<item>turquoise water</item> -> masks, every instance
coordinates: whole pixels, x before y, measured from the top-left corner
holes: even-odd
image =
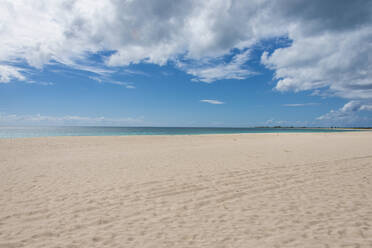
[[[208,134],[225,134],[248,133],[293,133],[298,132],[303,133],[326,132],[340,132],[351,131],[349,130],[332,129],[298,128],[214,128],[166,127],[0,127],[0,138],[10,138],[33,137],[62,136],[118,136],[141,135],[185,135]]]

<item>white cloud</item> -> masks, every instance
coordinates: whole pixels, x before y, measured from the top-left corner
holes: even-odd
[[[72,115],[58,116],[52,116],[36,114],[34,115],[24,115],[10,114],[0,113],[0,125],[27,125],[31,124],[46,125],[129,125],[140,124],[144,122],[144,117],[134,118],[129,117],[125,118],[118,118],[96,117],[92,117]]]
[[[353,112],[365,110],[370,111],[372,111],[372,104],[363,104],[362,102],[358,101],[351,101],[347,103],[341,108],[342,113],[343,112]]]
[[[41,68],[45,65],[54,61],[79,69],[100,73],[100,69],[105,69],[105,65],[89,65],[89,55],[102,51],[113,51],[104,58],[107,66],[124,66],[135,63],[153,63],[162,65],[181,56],[191,60],[219,57],[229,53],[232,48],[244,49],[262,37],[283,34],[282,28],[255,28],[263,20],[271,20],[264,14],[258,14],[257,8],[263,8],[267,5],[266,1],[236,1],[214,0],[203,1],[191,0],[172,1],[168,0],[148,1],[143,0],[129,1],[104,0],[94,2],[87,0],[66,1],[58,0],[53,1],[11,0],[4,0],[0,7],[1,38],[0,45],[0,63],[11,61],[21,63],[25,61],[32,67]],[[229,78],[242,78],[251,74],[233,64],[230,69],[222,64],[215,71],[220,74],[214,78],[211,74],[215,73],[212,69],[202,72],[194,71],[195,76],[201,74],[201,80],[222,79],[225,75]]]
[[[108,83],[118,85],[123,86],[128,89],[135,89],[135,86],[132,85],[132,83],[117,81],[107,81]]]
[[[372,6],[370,1],[324,1],[316,0],[314,1],[290,1],[276,2],[277,11],[273,18],[279,17],[287,19],[289,25],[288,34],[293,43],[289,47],[277,49],[271,54],[267,52],[262,55],[262,63],[275,71],[275,77],[278,81],[276,89],[280,91],[298,91],[328,88],[329,92],[341,97],[355,99],[372,98],[372,68],[368,58],[372,56],[372,30],[370,26],[372,19]]]
[[[361,125],[370,126],[372,123],[372,119],[368,117],[363,117],[357,113],[363,111],[372,111],[372,103],[365,103],[358,101],[350,101],[341,108],[337,110],[331,110],[330,112],[318,117],[317,120],[330,125]]]
[[[262,55],[262,62],[270,68],[275,70],[275,79],[279,79],[275,89],[281,91],[297,91],[317,89],[327,87],[337,95],[346,98],[372,98],[372,68],[368,61],[368,56],[372,56],[372,47],[369,43],[372,38],[372,33],[369,28],[365,27],[358,30],[347,31],[334,34],[335,33],[318,34],[307,37],[294,37],[293,45],[287,48],[278,49],[270,55],[266,52]]]
[[[151,76],[149,74],[139,70],[127,69],[128,68],[122,70],[124,71],[121,71],[125,74],[134,75]]]
[[[104,77],[90,76],[89,78],[100,83],[105,83],[118,85],[123,86],[128,89],[133,89],[137,88],[132,84],[134,83],[129,82],[125,82],[114,80],[113,80],[109,78]]]
[[[286,47],[262,54],[261,63],[275,71],[276,89],[280,91],[326,90],[331,94],[350,99],[372,99],[372,64],[370,60],[372,56],[372,2],[363,0],[318,0],[280,1],[258,0],[249,1],[217,0],[198,1],[194,0],[158,0],[154,1],[138,0],[129,1],[107,0],[96,1],[84,0],[67,1],[3,0],[0,6],[0,82],[8,82],[13,79],[24,80],[25,76],[17,65],[25,62],[32,67],[40,68],[53,62],[61,63],[77,69],[90,71],[102,75],[117,70],[116,66],[125,66],[137,63],[152,63],[163,65],[170,61],[176,62],[180,60],[191,63],[179,64],[179,68],[194,76],[196,81],[211,82],[223,79],[243,79],[256,74],[244,65],[250,59],[247,52],[262,41],[272,38],[287,37],[292,42]],[[100,64],[91,64],[90,56],[99,52],[109,52],[102,55],[105,62]],[[229,62],[223,61],[221,57],[231,54],[232,49],[243,51]],[[112,71],[106,67],[113,67]]]
[[[29,84],[33,84],[45,86],[51,86],[55,84],[53,82],[41,81],[30,80],[26,80],[25,83]]]
[[[229,63],[219,63],[204,61],[197,63],[184,63],[178,62],[178,67],[184,70],[189,74],[190,74],[196,77],[192,81],[199,81],[209,83],[219,80],[226,79],[234,79],[241,80],[251,76],[258,74],[250,69],[244,67],[244,63],[245,63],[249,60],[250,50],[248,50],[240,54],[236,54]]]
[[[203,99],[205,100],[200,100],[200,102],[205,102],[206,103],[219,105],[220,104],[226,104],[224,102],[217,100]]]
[[[272,118],[263,123],[264,126],[268,126],[272,127],[274,126],[291,127],[307,127],[314,126],[314,124],[310,122],[306,121],[301,121],[295,120],[297,121],[281,120],[277,120],[273,118]]]
[[[292,104],[283,104],[283,106],[290,107],[296,107],[311,106],[317,105],[320,103],[296,103]]]
[[[0,83],[9,83],[11,80],[16,79],[21,81],[25,80],[25,76],[21,74],[22,69],[18,68],[13,66],[3,65],[0,64]]]

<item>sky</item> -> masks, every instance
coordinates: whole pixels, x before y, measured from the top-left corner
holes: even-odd
[[[283,0],[279,1],[263,0],[194,0],[126,0],[44,0],[0,0],[0,125],[69,125],[122,126],[206,126],[221,127],[284,126],[327,126],[360,127],[372,126],[372,1],[366,0]]]

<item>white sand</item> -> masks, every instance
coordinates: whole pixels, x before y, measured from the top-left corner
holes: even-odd
[[[0,248],[11,247],[214,247],[372,247],[372,132],[352,133],[204,135],[198,136],[72,137],[32,138],[26,139],[0,139]]]

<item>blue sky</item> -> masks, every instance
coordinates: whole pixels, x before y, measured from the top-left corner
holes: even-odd
[[[231,0],[230,5],[217,1],[209,1],[204,11],[195,14],[195,8],[202,7],[192,1],[180,1],[176,6],[166,1],[155,1],[147,14],[134,3],[126,3],[137,15],[127,12],[130,22],[115,15],[108,25],[104,16],[99,18],[81,10],[104,7],[90,5],[88,1],[78,1],[70,6],[73,10],[69,20],[65,21],[65,10],[55,1],[43,3],[49,7],[37,6],[27,1],[21,6],[9,0],[7,8],[0,9],[9,28],[6,41],[0,44],[0,125],[97,125],[142,126],[226,126],[230,127],[263,126],[372,126],[372,95],[371,68],[363,54],[371,54],[371,44],[367,42],[372,35],[368,27],[368,19],[363,21],[363,5],[342,3],[341,10],[355,9],[355,27],[349,22],[342,27],[334,26],[333,22],[343,23],[338,15],[329,21],[329,12],[320,17],[316,9],[328,7],[317,1],[313,2],[314,13],[293,13],[298,6],[291,6],[291,1],[284,1],[285,9],[276,11],[272,21],[259,16],[248,17],[244,14],[257,7],[269,12],[276,8],[263,0],[258,7]],[[103,6],[113,11],[120,10],[124,6],[116,6],[110,1],[102,1]],[[26,22],[39,23],[46,28],[28,31]],[[350,37],[354,39],[342,41],[336,50],[334,41],[340,42],[340,37]],[[172,5],[166,13],[157,9],[164,4]],[[57,16],[51,16],[48,10],[57,9]],[[191,10],[185,11],[178,8],[184,4]],[[191,28],[186,26],[185,19],[194,24]],[[103,30],[100,21],[109,26]],[[360,50],[351,50],[357,44]],[[297,28],[285,28],[291,24]],[[40,13],[34,16],[26,13]],[[126,36],[129,29],[131,38]],[[98,29],[98,34],[91,34]],[[207,12],[208,18],[203,20]]]

